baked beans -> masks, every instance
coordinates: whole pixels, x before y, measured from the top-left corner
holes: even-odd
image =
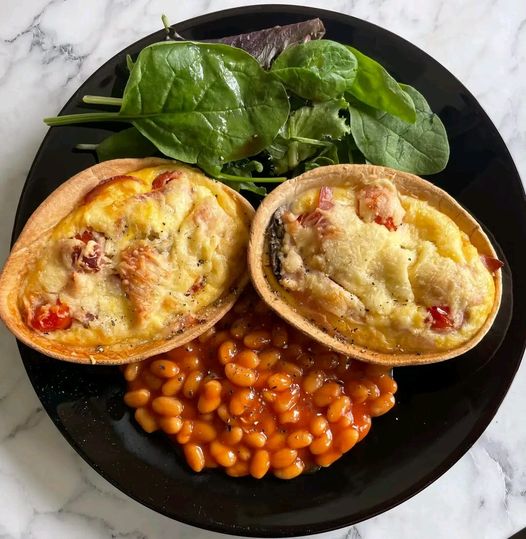
[[[394,406],[397,387],[388,367],[365,364],[333,352],[306,337],[273,314],[252,292],[247,292],[228,315],[213,328],[190,343],[142,362],[128,365],[122,371],[129,387],[124,397],[126,404],[135,409],[135,420],[147,432],[161,430],[182,446],[188,464],[195,472],[214,467],[222,467],[232,477],[249,476],[260,479],[270,472],[282,479],[292,479],[303,472],[330,465],[362,440],[370,430],[371,418],[385,414]]]

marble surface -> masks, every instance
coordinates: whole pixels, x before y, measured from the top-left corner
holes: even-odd
[[[41,117],[56,113],[64,102],[93,71],[125,45],[159,28],[159,14],[166,13],[173,22],[224,8],[265,2],[233,0],[195,0],[177,3],[164,0],[0,0],[0,262],[6,257],[16,204],[29,167],[46,130]],[[12,337],[0,327],[0,539],[124,538],[128,539],[197,538],[209,539],[221,536],[182,525],[146,509],[113,488],[78,457],[48,419],[28,381]],[[522,176],[526,178],[526,4],[521,0],[436,0],[322,0],[304,4],[340,11],[374,22],[410,40],[440,61],[474,93],[499,129],[511,152]],[[524,363],[495,419],[472,449],[455,466],[431,486],[401,506],[354,527],[322,535],[334,539],[488,538],[505,539],[526,525],[526,397],[526,367]]]

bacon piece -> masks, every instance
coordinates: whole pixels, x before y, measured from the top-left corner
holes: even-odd
[[[153,180],[152,185],[152,190],[163,189],[166,185],[166,184],[173,180],[178,179],[182,176],[182,172],[178,170],[176,171],[168,171],[160,174]]]
[[[443,331],[451,329],[455,327],[454,321],[450,315],[450,308],[447,306],[433,306],[427,309],[428,313],[427,321],[431,323],[431,329],[439,331]]]
[[[504,262],[503,262],[498,259],[485,255],[480,255],[480,257],[482,261],[488,270],[492,273],[494,273],[499,269],[504,266]]]
[[[325,216],[318,208],[313,211],[308,213],[302,214],[298,216],[298,221],[304,228],[310,227],[321,226],[325,226],[328,222]]]
[[[30,314],[29,321],[32,328],[42,332],[46,332],[68,329],[72,323],[72,319],[68,305],[61,303],[59,299],[57,299],[55,304],[48,304],[40,305]]]
[[[333,208],[334,204],[332,200],[333,193],[331,187],[322,186],[319,193],[317,206],[313,211],[298,215],[297,221],[305,228],[314,227],[321,231],[325,230],[330,224],[325,212]]]
[[[124,181],[131,180],[139,182],[140,180],[132,176],[126,175],[119,175],[103,180],[84,196],[83,204],[86,204],[90,202],[100,194],[105,189],[110,185],[118,183]]]
[[[318,208],[321,210],[331,210],[334,206],[333,197],[333,193],[331,188],[326,186],[322,186],[319,193],[318,200]]]
[[[90,273],[100,271],[102,264],[104,252],[104,235],[95,233],[91,229],[87,229],[80,233],[75,235],[75,239],[79,240],[82,244],[74,246],[71,252],[71,259],[73,267],[76,271],[86,272]]]
[[[169,274],[162,257],[157,251],[150,246],[141,242],[137,242],[122,252],[120,262],[117,269],[121,279],[122,285],[134,309],[139,324],[145,322],[155,308],[159,301],[159,284],[167,279]]]

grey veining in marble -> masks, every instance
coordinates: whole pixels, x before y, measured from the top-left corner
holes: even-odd
[[[189,0],[177,2],[162,0],[0,0],[0,262],[6,257],[16,204],[29,167],[46,130],[41,117],[55,114],[79,85],[106,60],[130,42],[160,28],[159,14],[166,13],[174,22],[219,9],[266,2],[233,0]],[[0,539],[195,538],[209,539],[221,536],[179,524],[144,508],[113,488],[78,458],[42,410],[23,369],[13,338],[1,327],[0,338]],[[501,132],[524,179],[526,176],[526,2],[520,0],[326,0],[303,3],[343,12],[374,22],[408,39],[440,61],[473,92]],[[397,508],[351,528],[322,535],[334,539],[447,539],[451,538],[504,539],[526,525],[526,365],[522,366],[497,416],[475,446],[453,468],[426,490]]]

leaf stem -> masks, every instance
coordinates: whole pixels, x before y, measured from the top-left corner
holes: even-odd
[[[168,18],[165,14],[162,14],[161,17],[162,22],[165,30],[168,36],[169,36],[170,32],[170,24]]]
[[[288,178],[284,177],[267,178],[251,177],[244,177],[232,175],[224,173],[221,173],[216,176],[217,179],[230,181],[235,182],[244,182],[251,181],[257,183],[281,183],[283,182]]]
[[[126,63],[128,71],[131,73],[132,69],[133,71],[134,63],[132,57],[128,54],[126,56]]]
[[[87,144],[77,144],[75,147],[75,149],[79,150],[88,151],[96,151],[98,144],[89,144],[85,143]]]
[[[109,97],[99,96],[85,95],[82,99],[83,102],[87,104],[105,105],[116,106],[122,106],[123,98]]]
[[[78,123],[84,123],[104,121],[130,121],[130,120],[116,112],[97,112],[93,113],[84,113],[44,118],[44,122],[49,126],[60,126]]]
[[[314,139],[304,137],[294,136],[293,136],[289,138],[291,139],[291,140],[315,146],[324,147],[328,147],[332,145],[333,143],[329,141],[325,141]]]

